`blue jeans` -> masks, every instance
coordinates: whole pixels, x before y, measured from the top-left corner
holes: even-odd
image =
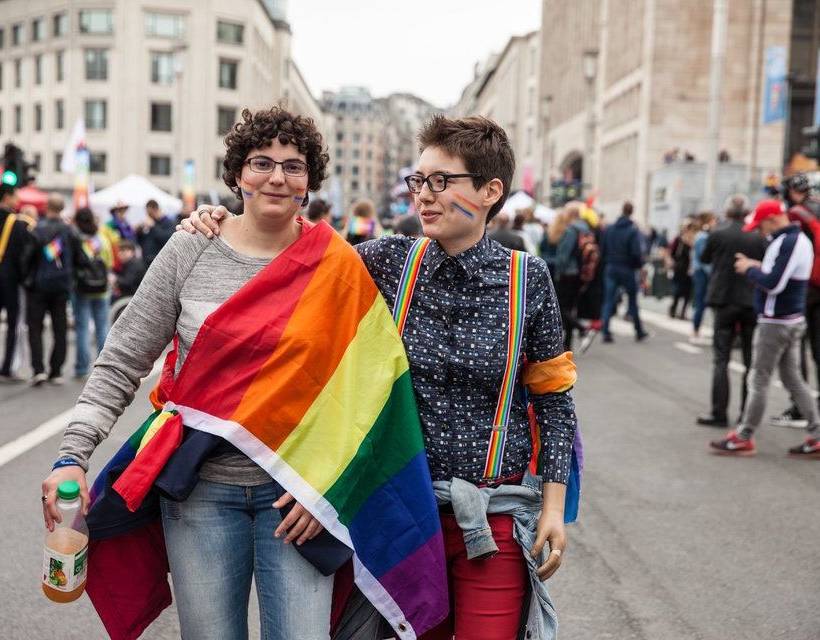
[[[694,302],[694,307],[693,324],[695,332],[698,332],[702,322],[706,306],[706,294],[708,285],[709,275],[707,272],[701,269],[696,269],[693,274]]]
[[[90,366],[89,341],[89,322],[93,319],[95,331],[97,354],[102,350],[108,333],[108,324],[109,302],[108,298],[95,298],[75,293],[74,301],[74,318],[76,335],[77,353],[75,367],[75,375],[87,375]]]
[[[637,299],[637,284],[636,271],[629,267],[613,265],[606,265],[604,271],[604,300],[602,333],[606,336],[610,335],[609,323],[615,307],[616,297],[619,289],[623,289],[628,297],[628,311],[633,320],[636,336],[641,336],[645,334],[640,320]]]
[[[333,576],[324,577],[290,545],[274,537],[274,531],[281,521],[280,512],[271,505],[283,492],[275,482],[253,487],[223,484],[200,480],[187,500],[180,502],[161,499],[162,519],[182,639],[187,640],[246,640],[248,636],[248,604],[252,578],[255,578],[261,618],[261,636],[263,640],[316,640],[329,638]]]

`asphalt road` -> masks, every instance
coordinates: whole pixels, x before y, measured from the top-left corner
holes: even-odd
[[[723,459],[707,454],[706,442],[722,431],[694,426],[693,416],[707,408],[709,381],[709,348],[686,344],[687,326],[654,313],[648,326],[655,333],[647,343],[635,344],[625,323],[617,324],[615,345],[594,344],[587,354],[578,357],[580,378],[574,394],[585,440],[586,464],[580,520],[569,528],[569,547],[562,567],[550,585],[560,619],[560,638],[575,640],[739,640],[767,638],[794,640],[820,639],[820,567],[816,553],[820,522],[820,462],[790,460],[784,452],[803,438],[801,431],[766,426],[758,436],[759,454],[753,459]],[[55,457],[59,433],[3,463],[10,443],[70,408],[82,385],[72,380],[63,387],[0,387],[0,538],[6,551],[0,590],[1,638],[11,640],[94,639],[107,637],[87,598],[68,605],[55,605],[44,599],[39,586],[43,531],[39,500],[40,484]],[[141,391],[92,462],[105,461],[140,422],[147,409],[147,388]],[[162,640],[180,637],[173,607],[151,626],[143,638]],[[785,407],[786,399],[781,388],[772,389],[769,415]],[[252,637],[258,637],[258,628],[251,610]]]

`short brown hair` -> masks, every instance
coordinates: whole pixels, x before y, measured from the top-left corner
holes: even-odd
[[[355,202],[352,207],[352,212],[354,216],[360,217],[373,218],[376,214],[376,209],[372,201],[364,199]]]
[[[506,133],[498,124],[484,117],[477,116],[455,119],[440,115],[436,115],[424,125],[418,136],[420,153],[429,147],[438,147],[451,155],[462,159],[468,172],[478,174],[479,178],[473,178],[473,186],[477,189],[496,178],[500,179],[503,185],[502,197],[490,209],[487,216],[488,222],[501,210],[509,194],[515,169],[514,153]]]
[[[243,109],[240,120],[225,137],[226,154],[223,163],[224,168],[223,179],[225,183],[238,198],[241,192],[236,182],[241,174],[246,157],[250,151],[267,146],[276,138],[282,144],[293,144],[305,156],[308,167],[308,191],[317,191],[326,177],[326,168],[330,157],[323,148],[323,139],[312,118],[294,114],[277,105],[269,109],[252,112],[248,109]]]

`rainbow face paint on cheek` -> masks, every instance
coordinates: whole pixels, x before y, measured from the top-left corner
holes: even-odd
[[[241,192],[244,198],[251,198],[254,196],[254,192],[246,190],[246,189],[241,187]]]
[[[473,221],[478,214],[479,210],[479,205],[462,195],[456,192],[453,195],[455,200],[452,204],[455,209]]]
[[[305,195],[295,195],[297,196],[293,196],[293,200],[297,205],[301,206],[304,200]]]

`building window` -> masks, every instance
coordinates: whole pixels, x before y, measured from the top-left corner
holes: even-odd
[[[0,134],[2,134],[2,128],[3,130],[2,123],[2,109],[0,109]]]
[[[45,36],[44,31],[44,20],[41,18],[37,18],[32,21],[32,42],[38,42],[44,39]]]
[[[243,35],[244,29],[243,25],[221,21],[217,21],[217,41],[222,43],[239,45],[243,44]]]
[[[227,107],[218,107],[218,121],[217,134],[221,136],[225,135],[233,126],[236,120],[236,109]]]
[[[102,130],[106,129],[107,123],[107,104],[105,100],[85,100],[85,125],[88,130]]]
[[[344,138],[344,136],[343,132],[339,131],[336,135],[336,138],[338,142],[342,142]]]
[[[36,171],[40,171],[41,165],[42,157],[40,153],[34,153],[33,156],[33,164]]]
[[[90,9],[79,11],[79,20],[80,32],[84,34],[109,34],[113,33],[113,24],[112,11],[109,9]]]
[[[64,128],[65,122],[64,102],[61,98],[55,101],[55,130],[61,130]]]
[[[64,51],[57,51],[55,55],[55,67],[56,81],[61,83],[64,79]]]
[[[53,33],[54,37],[62,37],[68,35],[68,29],[69,21],[67,13],[59,13],[53,16]]]
[[[352,168],[352,175],[354,176],[358,176],[359,174],[359,167],[358,165],[354,165]]]
[[[15,62],[15,87],[20,88],[22,84],[22,60],[18,58]]]
[[[174,54],[166,52],[151,52],[151,82],[156,84],[169,85],[173,83],[175,73]]]
[[[233,89],[237,89],[238,62],[223,59],[219,59],[219,73],[218,84],[219,88]]]
[[[93,152],[89,154],[90,172],[93,173],[106,173],[106,162],[107,160],[106,153],[102,152]]]
[[[19,46],[22,41],[22,24],[16,24],[12,26],[12,46]]]
[[[222,179],[222,174],[224,169],[223,162],[223,158],[217,157],[215,163],[215,179],[220,180]]]
[[[35,82],[36,86],[42,84],[42,54],[37,54],[34,58]]]
[[[57,173],[61,172],[61,166],[62,162],[63,154],[62,152],[55,152],[54,157],[54,172]]]
[[[1,61],[0,63],[0,91],[2,91],[3,87],[3,66]]]
[[[167,155],[149,155],[149,174],[155,176],[171,176],[171,157]]]
[[[171,14],[149,12],[145,14],[145,27],[146,35],[151,36],[168,38],[181,39],[185,33],[185,26],[183,16]]]
[[[42,130],[42,104],[34,104],[34,130],[38,132]]]
[[[0,49],[4,47],[4,43],[5,37],[4,39],[5,33],[5,29],[1,27],[0,28]]]
[[[172,105],[169,103],[151,103],[151,131],[159,131],[168,132],[172,131]]]
[[[85,49],[85,68],[86,80],[108,80],[108,49]]]
[[[358,149],[353,149],[352,152],[352,156],[354,160],[358,160],[360,157],[360,150]]]
[[[353,191],[358,191],[359,187],[359,184],[357,180],[352,180],[350,184],[352,192]]]
[[[361,137],[359,133],[354,133],[353,136],[353,141],[354,143],[358,143],[361,141]]]
[[[15,123],[14,127],[15,133],[21,133],[22,129],[22,105],[15,105]]]
[[[342,159],[343,157],[343,149],[339,148],[337,148],[335,154],[337,159]]]
[[[338,176],[342,175],[343,170],[341,165],[336,165],[335,170],[335,174]]]

